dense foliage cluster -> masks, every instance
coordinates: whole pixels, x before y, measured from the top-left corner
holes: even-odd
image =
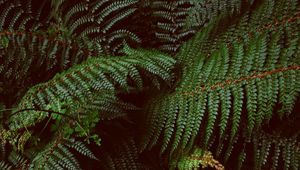
[[[4,0],[0,1],[0,169],[129,169],[173,169],[186,170],[211,168],[219,170],[228,169],[287,169],[296,170],[300,168],[300,117],[300,2],[295,0],[152,0]]]

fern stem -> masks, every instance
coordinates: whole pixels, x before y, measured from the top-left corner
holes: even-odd
[[[79,122],[73,117],[69,115],[61,113],[56,111],[43,109],[27,108],[26,109],[22,109],[15,112],[10,115],[13,116],[19,113],[26,111],[39,111],[43,112],[54,113],[59,115],[64,116],[78,123],[79,125]]]
[[[265,78],[266,76],[282,72],[284,72],[292,70],[300,70],[300,66],[288,66],[290,67],[285,67],[276,69],[269,71],[262,72],[259,74],[255,74],[247,76],[245,76],[235,80],[225,80],[224,82],[220,82],[212,85],[210,86],[206,86],[200,85],[196,86],[194,91],[185,91],[181,93],[184,95],[192,96],[196,93],[199,93],[200,91],[204,91],[208,89],[214,90],[218,88],[224,88],[228,85],[234,85],[242,82],[243,81],[250,81],[254,79],[260,78]]]

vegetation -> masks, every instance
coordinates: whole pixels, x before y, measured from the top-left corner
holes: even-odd
[[[49,1],[29,0],[0,0],[0,143],[0,169],[129,169],[177,169],[181,170],[200,169],[286,169],[297,170],[300,166],[300,117],[300,2],[296,0],[238,0],[228,1],[214,0],[166,0],[53,0]]]

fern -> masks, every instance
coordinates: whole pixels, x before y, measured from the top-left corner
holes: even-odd
[[[20,168],[23,169],[27,168],[28,164],[28,160],[20,154],[17,153],[13,151],[13,152],[10,153],[7,159],[7,161],[4,160],[6,159],[2,159],[2,161],[0,161],[0,169],[7,170],[15,168],[14,169]]]
[[[2,169],[5,170],[3,169],[10,170],[12,169],[12,167],[3,161],[1,161],[0,164],[0,169]]]
[[[41,17],[41,11],[45,10],[45,4],[40,4],[36,5],[33,9],[31,2],[30,4],[30,1],[23,1],[16,0],[12,1],[4,1],[0,4],[1,8],[0,13],[0,30],[3,31],[7,30],[8,31],[14,31],[18,30],[29,31],[43,30],[49,26],[50,17],[49,13],[44,13],[43,17],[42,15]]]
[[[55,17],[58,22],[58,25],[62,32],[64,37],[75,37],[81,39],[85,39],[86,38],[91,40],[95,43],[100,45],[105,51],[101,52],[110,53],[117,53],[120,48],[120,44],[122,44],[124,39],[131,41],[140,42],[141,40],[134,33],[127,30],[125,28],[121,29],[115,29],[117,25],[134,13],[136,9],[134,5],[138,2],[132,0],[118,1],[100,1],[100,0],[91,2],[87,1],[81,1],[77,3],[70,7],[70,1],[66,0],[60,3],[53,3],[54,8],[53,12]],[[123,34],[126,30],[127,34]]]
[[[0,61],[1,59],[0,70],[1,75],[0,77],[4,84],[5,93],[2,95],[11,96],[18,87],[29,87],[41,81],[45,81],[53,76],[55,72],[63,70],[86,59],[90,53],[86,51],[90,51],[87,46],[78,47],[78,44],[67,41],[62,41],[57,39],[53,39],[49,36],[20,32],[4,32],[1,36],[7,38],[7,47],[4,47],[0,52]],[[11,97],[12,101],[15,97]]]
[[[205,1],[193,0],[190,2],[193,6],[189,9],[188,16],[185,24],[185,28],[189,28],[203,26],[210,22],[213,18],[221,14],[221,13],[231,15],[235,13],[240,13],[242,6],[245,8],[245,7],[253,4],[253,0],[239,1],[241,0],[225,1]]]
[[[200,165],[204,168],[209,167],[207,166],[215,168],[217,170],[224,170],[224,166],[214,159],[211,152],[200,150],[202,149],[196,148],[191,155],[183,157],[179,160],[178,165],[178,169],[183,170],[190,170],[198,168],[199,170],[200,166]]]
[[[208,1],[186,0],[182,0],[178,1],[154,1],[150,4],[150,8],[154,11],[153,15],[155,19],[152,26],[155,26],[155,35],[158,40],[159,49],[175,54],[179,49],[180,45],[193,35],[202,27],[206,26],[206,24],[212,21],[215,17],[225,13],[231,14],[235,13],[238,14],[242,5],[242,1],[239,0],[235,1]],[[245,8],[250,6],[253,2],[252,1],[244,4]]]
[[[279,14],[263,10],[269,6],[267,2],[251,15],[244,16],[244,20],[248,20],[246,25],[243,20],[234,26],[234,32],[230,30],[219,38],[210,40],[207,35],[209,31],[200,32],[195,38],[183,46],[177,57],[185,63],[190,62],[194,64],[184,67],[183,78],[173,93],[152,100],[145,110],[148,114],[145,127],[149,127],[144,136],[141,146],[141,150],[152,148],[156,144],[161,144],[161,154],[168,150],[172,155],[180,153],[182,149],[188,149],[196,143],[205,148],[209,148],[216,137],[220,144],[224,139],[229,138],[229,143],[227,155],[231,153],[231,147],[240,133],[247,133],[250,137],[254,129],[259,129],[263,123],[269,120],[277,114],[281,117],[286,116],[291,112],[298,96],[300,87],[298,83],[299,71],[299,22],[290,22],[295,10],[298,11],[297,6],[293,6],[289,13],[284,14],[288,19],[283,19],[277,25],[265,27],[265,18],[275,17]],[[277,103],[283,106],[276,114],[273,109]],[[205,41],[215,45],[207,50]],[[276,2],[273,9],[278,9],[281,4]],[[189,59],[189,54],[196,57]],[[238,37],[243,35],[243,39]],[[220,133],[219,137],[215,136]]]
[[[100,163],[100,168],[102,169],[113,170],[120,169],[129,170],[150,169],[150,168],[143,164],[139,158],[139,155],[137,146],[134,140],[130,138],[128,139],[122,139],[119,143],[114,146],[111,146],[112,149],[108,151],[103,151],[104,153],[99,157]]]
[[[154,12],[153,11],[153,16],[157,18],[157,22],[153,23],[155,27],[158,27],[155,31],[155,35],[158,39],[160,44],[159,48],[164,51],[173,52],[173,53],[177,51],[180,45],[187,36],[194,33],[194,30],[190,30],[184,31],[182,29],[184,25],[185,19],[188,14],[189,6],[188,8],[189,2],[190,1],[182,0],[180,1],[153,1],[150,5]]]
[[[56,75],[51,81],[32,87],[22,99],[19,104],[17,110],[25,109],[23,112],[17,114],[11,117],[11,122],[10,126],[12,129],[16,129],[32,125],[38,121],[42,120],[47,116],[47,112],[27,111],[25,110],[29,108],[47,109],[48,105],[53,105],[59,110],[64,106],[59,103],[65,102],[65,105],[80,103],[74,108],[69,108],[71,109],[70,113],[75,113],[81,104],[83,106],[93,101],[94,97],[100,94],[102,102],[100,106],[104,108],[99,110],[105,112],[107,107],[112,105],[117,101],[116,97],[113,97],[117,91],[128,90],[132,87],[128,83],[128,78],[133,80],[138,85],[142,84],[142,80],[140,76],[140,72],[145,71],[151,74],[149,78],[157,76],[161,77],[163,80],[170,81],[172,77],[170,73],[170,69],[174,65],[174,60],[163,54],[155,52],[137,50],[129,49],[128,47],[124,50],[128,55],[121,58],[91,58],[86,62],[74,67],[63,73]]]
[[[36,35],[28,33],[16,32],[3,32],[0,36],[7,39],[6,47],[2,45],[3,49],[1,51],[1,58],[3,59],[3,63],[1,65],[1,71],[3,78],[8,80],[14,81],[21,80],[20,76],[21,77],[26,77],[30,76],[30,73],[38,70],[41,66],[45,65],[45,71],[50,71],[59,66],[61,70],[65,69],[71,65],[73,65],[87,58],[88,53],[84,52],[88,47],[79,49],[78,50],[78,46],[65,41],[54,40],[47,36],[41,35]],[[55,57],[61,53],[66,56],[60,59]],[[27,63],[22,65],[18,63],[24,63],[27,62]],[[67,54],[77,54],[75,55],[65,55]],[[8,70],[8,71],[4,73],[4,70]],[[31,66],[35,64],[35,67]],[[31,55],[35,54],[35,56]]]
[[[40,82],[48,80],[56,73],[66,69],[85,60],[91,55],[118,53],[122,47],[126,38],[129,43],[137,42],[141,42],[140,38],[132,32],[124,28],[119,29],[117,25],[134,13],[136,1],[123,1],[109,2],[93,1],[95,2],[82,1],[69,5],[70,1],[65,0],[61,1],[46,2],[36,5],[32,5],[32,0],[20,1],[5,1],[1,3],[0,18],[0,34],[1,38],[0,51],[0,67],[1,79],[3,79],[6,94],[3,95],[9,96],[13,93],[12,91],[24,86],[29,87]],[[103,16],[103,21],[99,21],[99,16]],[[122,5],[122,9],[118,8]],[[48,6],[51,7],[49,11]]]
[[[11,163],[12,163],[14,167],[19,168],[25,169],[28,165],[28,159],[23,156],[20,154],[15,152],[11,152],[8,158]]]
[[[208,167],[218,169],[299,169],[300,161],[298,116],[299,108],[300,77],[299,0],[271,0],[255,1],[251,0],[215,1],[182,0],[178,1],[102,0],[53,0],[49,1],[27,0],[0,0],[0,169],[177,169],[195,169]],[[172,57],[153,49],[169,52]]]
[[[266,168],[271,169],[275,169],[279,166],[278,165],[281,158],[283,162],[283,169],[298,169],[299,163],[299,145],[296,138],[294,137],[289,138],[280,136],[281,135],[270,135],[266,133],[261,132],[253,136],[253,137],[252,141],[254,145],[254,153],[255,169],[262,169]],[[265,166],[269,164],[269,167]]]
[[[282,133],[277,131],[277,132],[271,134],[260,130],[254,132],[254,134],[250,139],[244,138],[240,138],[241,145],[237,143],[234,143],[235,147],[232,152],[236,152],[238,156],[234,158],[231,155],[230,159],[238,162],[235,167],[235,169],[243,169],[247,168],[247,164],[251,161],[253,161],[253,169],[298,169],[299,163],[299,141],[297,138],[300,136],[295,135],[291,137],[286,136]],[[229,155],[228,158],[224,158],[229,160]]]
[[[76,143],[74,140],[56,140],[52,142],[54,143],[50,143],[44,148],[36,154],[33,154],[32,162],[29,164],[29,168],[32,169],[81,169],[79,164],[78,162],[73,155],[73,154],[70,150],[71,147],[80,153],[85,155],[93,159],[97,159],[96,158],[91,152],[88,148],[86,148],[84,144],[77,141]]]

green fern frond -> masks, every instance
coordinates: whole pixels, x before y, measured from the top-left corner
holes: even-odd
[[[150,5],[154,12],[153,13],[154,19],[155,17],[157,21],[153,24],[156,28],[155,31],[155,35],[159,42],[159,48],[164,51],[171,52],[171,53],[178,52],[180,45],[190,37],[196,33],[201,27],[204,27],[218,16],[221,14],[239,14],[242,2],[243,1],[238,0],[232,1],[203,1],[191,0],[169,1],[157,1],[153,1]],[[243,4],[243,8],[247,8],[252,5],[253,1],[249,2],[248,1]]]
[[[19,30],[28,31],[45,30],[49,25],[50,17],[50,13],[46,12],[44,4],[38,4],[33,7],[30,1],[26,1],[14,0],[12,1],[3,1],[0,5],[0,31],[8,30],[11,31],[21,31]],[[41,11],[44,11],[43,16],[41,16]]]
[[[250,136],[254,129],[260,128],[262,124],[269,120],[274,116],[279,115],[280,117],[287,116],[292,110],[300,91],[299,80],[300,75],[299,54],[299,23],[284,19],[278,25],[265,28],[265,21],[260,17],[255,16],[265,12],[263,7],[267,7],[267,2],[249,17],[247,29],[237,24],[235,32],[224,33],[232,36],[228,39],[223,38],[210,40],[206,34],[210,32],[201,32],[192,40],[185,45],[179,55],[187,55],[191,54],[194,58],[185,58],[193,63],[185,67],[183,73],[183,79],[173,93],[153,99],[145,109],[148,114],[145,126],[149,127],[144,136],[141,146],[141,150],[152,148],[157,143],[161,144],[161,152],[168,150],[171,154],[179,152],[183,149],[188,149],[196,142],[204,148],[209,148],[215,134],[222,134],[217,139],[221,143],[225,138],[229,138],[228,156],[230,154],[239,133],[245,133]],[[206,42],[208,41],[216,46],[206,50],[205,44],[201,44],[201,41]],[[273,108],[278,104],[282,106],[279,113],[274,112]],[[296,7],[285,15],[293,17]],[[281,8],[279,2],[274,9]],[[240,35],[248,35],[242,39],[239,38]]]
[[[296,170],[300,169],[299,117],[300,89],[300,0],[294,0],[200,0],[70,0],[0,0],[0,169],[157,169],[203,169],[207,167],[220,170],[227,169],[274,169]],[[169,56],[159,51],[166,51],[174,56]],[[138,49],[145,46],[148,50]]]
[[[125,51],[128,55],[120,58],[111,57],[91,58],[85,62],[57,75],[51,81],[37,85],[31,88],[23,98],[18,106],[17,110],[25,109],[24,112],[19,113],[11,117],[12,122],[9,126],[13,129],[25,127],[32,125],[43,119],[47,116],[47,112],[39,111],[25,111],[29,108],[48,109],[48,104],[56,107],[54,108],[60,108],[65,107],[59,103],[66,103],[66,106],[70,106],[75,103],[80,103],[84,106],[85,104],[91,102],[95,97],[93,96],[102,96],[101,100],[106,101],[102,103],[103,110],[101,109],[104,113],[106,111],[105,107],[114,105],[117,97],[109,97],[109,95],[114,96],[118,91],[123,92],[136,87],[133,83],[133,85],[129,85],[129,79],[140,81],[139,75],[143,72],[149,73],[150,77],[147,78],[159,77],[163,80],[170,81],[172,77],[170,70],[175,63],[173,59],[161,53],[142,50],[134,50],[127,47]],[[70,108],[72,113],[77,112],[76,110],[79,108],[77,104],[75,108]],[[141,85],[141,82],[137,82],[136,85]]]
[[[91,151],[80,141],[78,141],[74,139],[68,139],[67,141],[66,139],[65,145],[69,147],[70,148],[76,149],[75,150],[83,155],[88,157],[92,159],[97,159]]]
[[[6,162],[2,161],[0,161],[0,169],[3,170],[11,170],[12,168],[12,166],[8,165]]]
[[[120,169],[125,170],[134,170],[147,169],[151,169],[145,165],[140,161],[139,156],[137,145],[133,139],[129,138],[130,139],[123,139],[113,146],[111,147],[112,149],[108,151],[110,152],[104,151],[104,153],[99,158],[100,163],[100,167],[101,169],[112,170],[116,170]]]
[[[119,29],[110,33],[110,36],[106,38],[107,40],[107,44],[103,46],[105,47],[103,48],[110,49],[116,53],[123,48],[120,48],[123,46],[124,40],[130,41],[141,42],[141,39],[136,35],[132,32],[125,29]],[[119,45],[113,45],[117,43]]]
[[[111,14],[111,13],[115,11],[132,5],[136,3],[138,1],[134,0],[124,0],[122,1],[116,1],[112,3],[103,9],[103,11],[97,15],[97,21],[99,22],[104,21],[102,20]]]
[[[108,24],[104,27],[102,31],[105,32],[109,31],[112,27],[113,26],[120,21],[121,21],[125,18],[132,14],[138,9],[134,8],[130,8],[130,9],[120,12],[118,15],[114,16]]]
[[[215,17],[221,14],[225,14],[230,15],[234,13],[238,13],[241,11],[242,3],[248,3],[252,6],[253,0],[247,0],[244,2],[239,0],[227,1],[217,1],[219,0],[213,1],[207,1],[191,0],[190,2],[192,6],[189,10],[187,20],[186,18],[185,28],[190,28],[195,27],[204,26],[208,23]],[[243,5],[244,9],[247,5],[243,4],[244,6]]]
[[[66,41],[54,40],[47,36],[43,35],[33,34],[22,32],[1,32],[1,37],[6,37],[7,41],[7,48],[2,49],[0,55],[4,62],[0,65],[3,78],[12,79],[18,79],[18,80],[22,79],[16,76],[24,77],[28,77],[28,74],[37,70],[42,66],[45,65],[45,71],[51,70],[57,66],[62,67],[59,69],[65,69],[70,65],[74,64],[74,59],[76,56],[76,60],[81,61],[87,58],[87,54],[83,52],[88,49],[87,47],[79,49],[76,46],[79,44],[72,44]],[[62,53],[64,57],[58,59],[56,56]],[[3,70],[11,70],[10,73],[3,73]],[[68,55],[64,55],[73,53],[77,56]],[[31,66],[35,63],[35,67]],[[25,64],[19,64],[21,63],[27,63]],[[32,56],[34,54],[37,56]]]
[[[69,67],[85,60],[90,54],[91,49],[83,43],[82,47],[80,44],[68,41],[58,39],[54,39],[50,36],[45,35],[41,35],[37,33],[21,32],[9,32],[5,31],[0,33],[1,39],[5,38],[4,46],[1,44],[0,57],[1,62],[0,65],[0,78],[3,82],[3,87],[5,90],[3,95],[10,96],[11,100],[15,99],[13,90],[15,90],[19,87],[25,87],[25,89],[41,81],[49,80],[56,72],[69,68]]]
[[[19,169],[19,168],[22,169],[26,169],[28,165],[28,163],[29,161],[22,155],[13,151],[10,154],[9,152],[8,158],[3,158],[0,162],[0,169],[2,170]]]
[[[66,140],[66,142],[63,138],[62,140],[56,140],[52,142],[51,142],[47,145],[40,151],[33,155],[32,160],[30,163],[29,168],[32,169],[81,169],[77,159],[75,158],[73,153],[70,150],[71,147],[80,153],[85,155],[93,159],[95,159],[95,157],[89,149],[82,143],[78,141],[72,140]]]
[[[78,39],[88,39],[91,41],[98,41],[102,47],[106,48],[105,52],[112,53],[110,52],[117,53],[121,46],[124,40],[131,40],[139,43],[140,39],[132,32],[122,27],[124,29],[116,29],[118,24],[125,20],[130,16],[136,11],[136,0],[112,1],[81,1],[77,2],[70,7],[70,1],[66,1],[52,4],[53,8],[58,10],[53,10],[55,17],[57,21],[58,29],[61,29],[62,36],[66,37],[70,37]],[[118,39],[122,39],[121,41]]]
[[[254,169],[278,169],[281,163],[283,169],[299,169],[300,162],[299,161],[300,148],[299,147],[299,142],[296,137],[285,137],[279,134],[269,134],[262,131],[257,131],[252,137],[252,138],[249,142],[245,142],[245,147],[248,147],[248,145],[253,145],[253,149],[254,155],[248,154],[241,152],[244,158],[247,158],[254,161]],[[246,162],[242,161],[240,167],[242,169],[245,163]]]
[[[24,169],[28,166],[28,161],[29,163],[28,159],[27,159],[22,155],[15,152],[11,152],[9,155],[8,160],[12,163],[14,167]]]
[[[154,26],[158,28],[156,29],[155,30],[155,34],[156,38],[158,38],[160,42],[160,49],[165,51],[172,52],[176,52],[178,49],[184,38],[186,38],[188,35],[193,34],[193,30],[191,33],[188,29],[188,31],[184,31],[183,28],[185,21],[185,19],[188,14],[189,7],[190,3],[191,2],[186,0],[174,1],[161,1],[157,0],[159,1],[153,1],[150,5],[150,6],[154,12],[153,11],[153,15],[156,19],[157,17],[157,22],[154,23]],[[182,37],[177,35],[179,35],[179,34],[183,34],[186,35]]]
[[[44,58],[48,55],[52,57],[54,55],[60,56],[61,58],[58,57],[52,58],[50,63],[56,62],[56,65],[66,65],[73,62],[78,63],[82,61],[81,55],[87,56],[91,54],[96,55],[98,50],[93,47],[96,44],[102,46],[101,49],[106,48],[106,53],[116,52],[120,49],[124,39],[131,41],[140,42],[141,40],[132,32],[124,28],[122,29],[115,29],[114,26],[118,23],[124,20],[135,11],[136,8],[132,5],[137,1],[120,1],[105,3],[105,6],[101,6],[101,1],[90,2],[88,1],[83,1],[77,2],[71,5],[69,1],[55,1],[43,3],[39,6],[32,7],[31,1],[22,2],[17,0],[15,1],[6,1],[1,4],[0,16],[0,23],[2,24],[0,27],[1,34],[7,34],[12,35],[17,34],[29,36],[42,33],[42,35],[37,37],[35,41],[31,42],[30,38],[27,37],[21,40],[22,44],[14,41],[10,42],[9,47],[15,47],[9,51],[4,51],[5,56],[14,52],[23,55],[27,46],[30,46],[30,50],[25,52],[32,56],[36,55],[31,53],[36,49],[32,47],[44,43],[43,47],[47,47],[47,45],[56,49],[60,49],[59,45],[63,45],[62,52],[51,51],[46,48],[37,47],[37,49],[44,49],[42,58]],[[104,13],[108,15],[102,23],[98,24],[96,21],[96,17]],[[61,41],[53,46],[48,43],[49,39],[53,39]],[[40,14],[47,5],[52,6],[53,10],[44,10],[43,16],[42,20]],[[7,74],[20,75],[11,70],[14,68],[9,68]],[[98,7],[100,3],[101,8],[91,13],[90,9],[98,8]],[[40,44],[35,42],[38,40],[48,39]],[[119,5],[124,5],[124,10],[118,9]],[[15,50],[20,46],[24,47],[19,51]],[[108,6],[107,10],[102,9]],[[13,17],[8,17],[9,13]],[[102,53],[105,51],[101,50],[99,51]],[[29,61],[33,61],[35,60],[27,59]],[[44,34],[48,33],[49,37]],[[119,11],[117,15],[115,11]],[[24,70],[25,74],[28,70]]]

